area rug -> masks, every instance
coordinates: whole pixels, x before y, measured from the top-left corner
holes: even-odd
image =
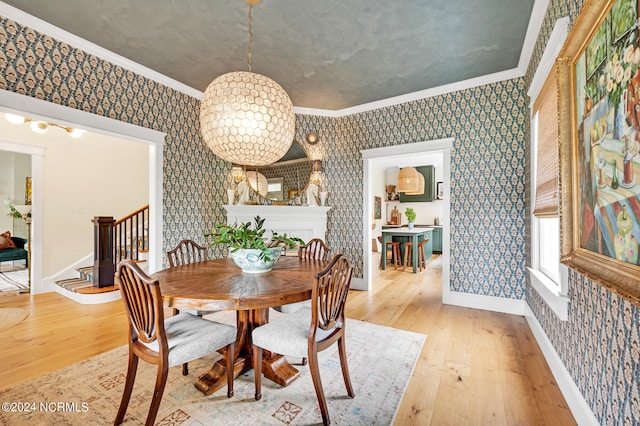
[[[0,308],[0,331],[8,329],[18,324],[28,316],[28,311],[23,309],[15,308]]]
[[[350,319],[347,322],[347,346],[350,374],[356,397],[348,399],[341,372],[337,344],[319,354],[320,371],[332,423],[336,425],[391,425],[425,340],[425,335],[409,332]],[[300,378],[284,389],[267,379],[262,380],[262,401],[254,401],[254,379],[252,370],[237,378],[234,384],[235,396],[230,399],[226,398],[226,387],[207,397],[194,388],[194,381],[218,358],[217,353],[209,358],[190,362],[189,376],[182,376],[180,366],[170,369],[167,384],[156,420],[159,425],[296,425],[322,424],[322,420],[308,367],[299,365],[297,359],[290,360],[301,373]],[[123,346],[77,364],[0,391],[0,401],[15,403],[4,406],[0,413],[0,424],[5,425],[102,425],[113,424],[122,393],[127,367],[127,347]],[[156,374],[155,367],[140,361],[134,390],[123,424],[143,424],[147,415]]]
[[[17,269],[19,270],[6,271],[0,271],[0,291],[17,291],[28,290],[28,269]]]

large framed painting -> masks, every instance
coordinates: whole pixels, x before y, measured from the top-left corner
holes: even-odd
[[[640,88],[640,54],[638,18],[638,0],[588,0],[583,7],[557,61],[558,78],[561,202],[561,261],[576,270],[635,304],[640,306],[640,259],[638,255],[640,236]]]

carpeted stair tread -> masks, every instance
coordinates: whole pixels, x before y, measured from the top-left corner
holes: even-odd
[[[56,281],[56,284],[65,289],[71,291],[76,292],[80,289],[93,286],[93,283],[83,278],[74,278],[61,280]]]

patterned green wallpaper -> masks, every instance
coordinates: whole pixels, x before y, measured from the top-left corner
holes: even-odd
[[[332,248],[343,252],[353,260],[357,276],[362,276],[362,163],[359,150],[453,137],[455,141],[451,154],[451,290],[516,299],[527,299],[538,319],[544,303],[529,286],[525,267],[529,257],[529,135],[526,91],[556,18],[567,15],[574,19],[582,2],[563,0],[552,0],[527,75],[521,79],[511,80],[339,118],[298,115],[296,139],[302,141],[308,131],[316,131],[323,141],[315,146],[305,146],[312,158],[322,158],[331,211],[328,224],[328,243]],[[230,165],[218,160],[205,146],[199,132],[197,100],[128,71],[4,18],[0,18],[0,88],[168,133],[164,153],[164,247],[171,247],[183,238],[198,239],[217,222],[224,220],[225,191]],[[640,423],[638,404],[638,310],[573,272],[570,288],[572,300],[569,322],[563,323],[548,317],[543,326],[583,394],[602,423]]]
[[[559,320],[547,307],[545,316],[545,302],[531,286],[527,279],[526,298],[529,305],[600,424],[607,425],[625,425],[640,424],[640,309],[576,272],[569,271],[569,319],[565,322]],[[582,6],[583,1],[551,0],[525,79],[529,85],[557,19],[568,16],[573,24]],[[527,219],[531,208],[528,178],[527,180]],[[527,263],[530,263],[530,248],[527,244]],[[527,157],[527,177],[530,165]],[[527,136],[526,151],[530,150]],[[529,235],[529,224],[527,224],[527,235]]]

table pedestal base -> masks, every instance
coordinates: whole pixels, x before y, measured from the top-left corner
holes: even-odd
[[[253,368],[252,344],[251,333],[253,329],[268,322],[268,308],[248,311],[238,311],[237,318],[238,337],[236,343],[236,354],[234,366],[234,379],[245,372]],[[264,351],[262,365],[263,376],[284,387],[296,380],[301,373],[288,362],[285,357],[281,355]],[[216,362],[209,371],[200,376],[195,384],[196,388],[206,395],[210,395],[227,385],[225,360],[221,359]]]

